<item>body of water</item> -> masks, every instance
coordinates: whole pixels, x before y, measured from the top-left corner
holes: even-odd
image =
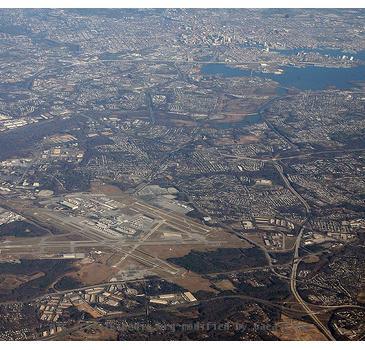
[[[258,71],[254,71],[247,69],[241,69],[222,64],[207,64],[202,67],[202,75],[221,75],[225,77],[245,77],[254,76],[271,79],[277,82],[284,87],[293,87],[302,90],[321,90],[330,87],[334,87],[340,89],[348,89],[353,87],[352,82],[365,81],[365,65],[348,68],[335,68],[312,66],[300,67],[286,66],[281,68],[285,71],[281,74],[265,73]]]

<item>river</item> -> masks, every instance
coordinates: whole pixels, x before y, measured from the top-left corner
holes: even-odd
[[[203,66],[201,71],[203,75],[221,75],[225,77],[246,77],[253,76],[270,79],[279,83],[281,87],[296,88],[302,90],[322,90],[330,87],[334,87],[340,89],[349,89],[353,87],[353,83],[365,81],[365,65],[363,65],[347,68],[321,67],[310,65],[304,67],[284,66],[282,74],[267,73],[245,69],[236,68],[228,65],[211,63]]]

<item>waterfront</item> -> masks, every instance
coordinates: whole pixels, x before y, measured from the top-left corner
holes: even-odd
[[[253,76],[270,79],[278,82],[281,86],[295,88],[302,90],[321,90],[330,87],[334,87],[340,89],[349,89],[353,87],[353,83],[365,81],[365,67],[364,65],[347,68],[321,67],[310,65],[303,67],[296,67],[290,66],[280,67],[284,70],[282,74],[267,73],[246,69],[235,68],[228,65],[211,63],[203,66],[201,70],[203,75],[222,75],[225,77],[246,77]]]

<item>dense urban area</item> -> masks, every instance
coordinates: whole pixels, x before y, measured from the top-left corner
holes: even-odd
[[[365,10],[263,9],[259,10],[241,9],[133,9],[1,9],[0,20],[0,340],[364,340],[365,334]]]

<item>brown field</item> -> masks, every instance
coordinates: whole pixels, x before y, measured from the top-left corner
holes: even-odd
[[[228,241],[218,245],[210,246],[206,244],[178,245],[178,244],[169,246],[157,245],[156,246],[140,247],[139,249],[153,255],[165,260],[172,257],[181,257],[187,255],[191,250],[206,251],[213,251],[219,248],[246,248],[251,247],[249,243],[245,242],[230,234],[225,232],[212,231],[207,238],[211,241],[222,240],[226,240]],[[210,281],[202,276],[191,271],[187,271],[181,275],[174,276],[164,272],[160,269],[153,269],[154,273],[193,292],[201,290],[217,293],[217,291],[213,289]],[[179,270],[184,270],[181,266]]]
[[[182,275],[177,276],[173,276],[169,274],[164,275],[163,273],[159,272],[158,273],[161,277],[183,287],[192,292],[203,291],[212,292],[216,293],[218,292],[211,287],[211,282],[207,279],[191,271],[187,272]]]
[[[116,186],[111,185],[103,183],[99,181],[95,181],[91,182],[91,192],[94,193],[102,193],[108,196],[112,196],[119,195],[123,196],[124,193]]]
[[[118,265],[118,269],[122,272],[126,274],[132,274],[137,278],[141,278],[144,276],[152,276],[150,275],[158,276],[171,282],[179,285],[193,292],[195,292],[199,290],[203,290],[213,292],[217,292],[211,288],[211,284],[209,280],[195,273],[186,271],[182,268],[180,266],[180,271],[185,271],[182,275],[173,275],[159,268],[154,268],[146,264],[136,261],[132,256],[128,256],[122,263]],[[124,255],[123,252],[112,257],[110,263],[118,263],[119,261]],[[180,251],[180,256],[183,256],[185,251],[190,251],[191,248],[184,251]],[[167,258],[170,254],[168,253],[169,249],[166,246],[167,252],[164,254]],[[145,251],[151,254],[151,250],[148,249]],[[172,251],[171,256],[177,256]],[[158,256],[158,254],[152,254]],[[138,249],[142,250],[141,248]]]
[[[230,233],[222,230],[215,230],[205,235],[205,238],[210,241],[224,241],[226,242],[222,243],[222,247],[228,248],[231,247],[239,247],[246,248],[251,246],[251,244],[239,238],[233,234]]]
[[[79,270],[71,273],[68,275],[78,280],[79,280],[86,285],[89,285],[101,283],[108,281],[115,275],[118,270],[99,262],[94,262],[89,264],[82,264],[78,263],[75,265],[79,267]]]
[[[61,335],[55,339],[64,341],[65,340],[82,341],[86,340],[91,341],[108,341],[117,340],[118,335],[117,332],[97,324],[94,324],[86,328],[74,330],[71,334]]]
[[[359,292],[356,299],[357,299],[357,302],[361,304],[365,304],[365,290],[363,290]]]
[[[226,279],[225,279],[214,283],[216,287],[222,290],[234,290],[235,288],[231,281]]]
[[[102,317],[103,315],[103,313],[102,313],[96,309],[95,309],[88,304],[89,303],[83,302],[81,303],[74,306],[76,306],[78,310],[86,312],[94,318]]]
[[[255,97],[243,99],[228,99],[224,101],[224,104],[222,104],[221,113],[228,115],[233,114],[237,114],[246,115],[251,114],[256,112],[263,99],[255,96]]]
[[[307,256],[303,258],[303,262],[308,263],[316,263],[320,261],[320,258],[318,256],[314,255],[311,255]]]
[[[194,309],[184,310],[186,309],[175,310],[171,310],[170,312],[177,317],[184,318],[195,319],[199,317],[199,312],[195,307]]]
[[[127,256],[121,263],[119,263],[122,258],[124,258],[125,254],[126,253],[118,253],[114,255],[113,255],[109,261],[108,263],[111,266],[118,264],[118,270],[122,271],[124,273],[138,272],[138,274],[143,275],[151,275],[152,267],[149,265],[136,260],[132,257],[131,256]]]
[[[327,339],[314,325],[304,322],[298,320],[292,319],[282,314],[281,320],[276,324],[277,329],[273,332],[280,340],[289,341],[323,341]]]
[[[263,246],[264,244],[264,242],[260,233],[251,233],[246,235],[248,239],[252,240],[253,241],[258,244]]]
[[[256,135],[252,135],[254,134],[250,135],[244,135],[240,136],[239,140],[235,143],[241,144],[245,144],[256,143],[259,139],[260,138]]]
[[[199,124],[195,121],[191,120],[185,120],[173,119],[168,120],[175,125],[175,126],[181,126],[189,126],[194,127],[198,125]]]
[[[223,137],[217,140],[217,144],[221,145],[238,144],[246,144],[257,143],[260,138],[258,136],[254,135],[243,135],[237,140],[232,139],[234,138]]]
[[[31,275],[1,275],[0,278],[0,289],[7,290],[15,289],[22,285],[23,284],[30,281],[44,276],[45,274],[41,272],[38,272]]]
[[[141,246],[139,249],[159,258],[164,259],[175,257],[181,257],[188,254],[191,250],[204,251],[211,251],[215,250],[219,248],[247,248],[252,246],[245,241],[239,239],[235,237],[230,235],[231,241],[220,242],[224,240],[223,236],[220,241],[215,237],[210,236],[208,241],[219,241],[214,245],[210,245],[203,242],[200,244],[177,244],[165,245],[158,245],[160,244],[145,246]]]
[[[285,248],[288,249],[292,249],[294,246],[296,239],[295,235],[294,237],[290,237],[286,236],[285,239]]]

